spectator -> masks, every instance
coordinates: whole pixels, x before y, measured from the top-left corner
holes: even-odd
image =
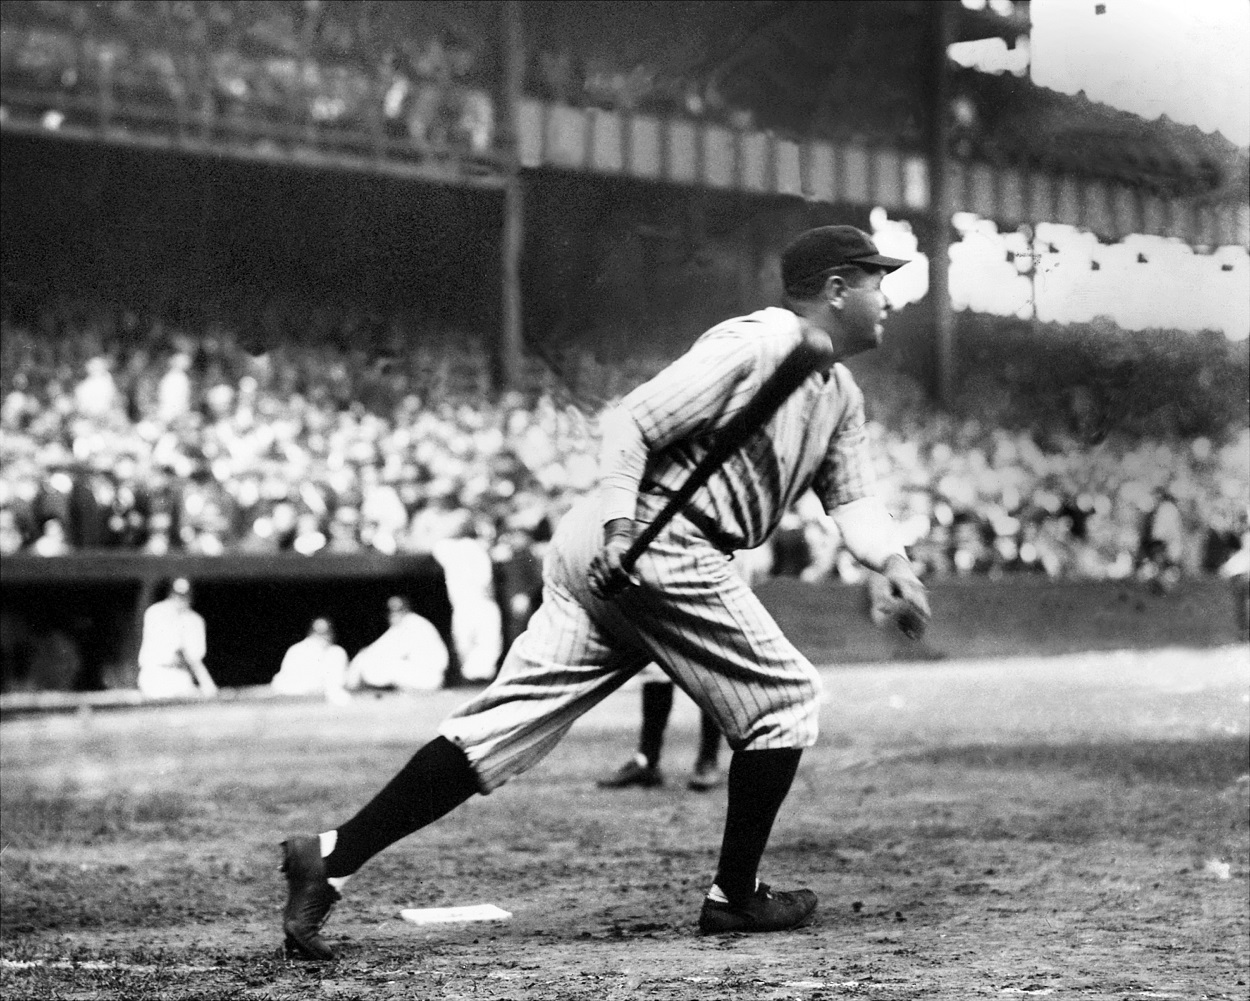
[[[83,417],[96,420],[114,417],[119,408],[120,400],[118,389],[110,369],[109,360],[103,357],[93,357],[86,362],[86,377],[76,387],[74,395],[76,410]]]
[[[59,518],[53,517],[46,519],[43,524],[41,534],[32,545],[32,549],[35,554],[44,557],[56,557],[68,554],[71,550],[63,524]]]
[[[192,592],[190,582],[185,578],[177,578],[172,583],[166,598],[151,605],[144,613],[141,644],[139,654],[138,689],[147,698],[185,697],[197,694],[205,698],[217,695],[217,687],[203,663],[207,650],[204,618],[192,608]]]
[[[320,695],[330,704],[343,704],[351,699],[346,690],[348,659],[345,649],[336,643],[332,624],[327,617],[317,617],[312,622],[306,637],[293,645],[286,651],[278,673],[271,681],[271,688],[279,694],[294,695]]]
[[[1178,581],[1182,572],[1185,553],[1185,532],[1181,513],[1175,497],[1169,488],[1157,490],[1155,506],[1144,521],[1139,556],[1138,574],[1141,578],[1148,581],[1161,590],[1170,590]]]
[[[357,533],[358,513],[354,508],[343,506],[337,508],[329,524],[329,536],[326,548],[326,552],[345,553],[359,552],[362,547]]]
[[[361,468],[361,488],[362,492],[360,537],[365,544],[387,555],[395,554],[399,547],[399,539],[408,524],[408,513],[398,493],[392,484],[384,481],[376,466],[367,465]]]
[[[406,598],[394,596],[387,600],[388,628],[378,639],[360,650],[350,662],[346,686],[350,691],[359,689],[412,691],[437,689],[443,686],[450,657],[444,641],[432,623],[412,610]]]
[[[1,507],[0,512],[0,556],[6,556],[15,554],[21,551],[25,543],[18,521],[16,513],[10,507]]]
[[[170,426],[190,412],[192,404],[192,384],[190,375],[191,359],[189,355],[183,352],[177,352],[169,360],[167,370],[160,380],[157,392],[157,418],[163,426]]]

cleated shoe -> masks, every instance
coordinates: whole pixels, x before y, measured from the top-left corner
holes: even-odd
[[[340,898],[340,894],[326,879],[319,838],[315,836],[295,836],[283,842],[283,860],[281,871],[285,874],[288,886],[288,900],[284,911],[285,953],[290,958],[324,961],[334,959],[334,955],[321,937],[320,930],[333,906]]]
[[[628,761],[615,772],[597,782],[597,786],[601,788],[615,789],[631,787],[653,788],[663,785],[663,777],[657,768],[651,767],[639,754]]]
[[[724,781],[724,773],[716,762],[698,762],[688,782],[688,788],[695,791],[709,791],[720,786]]]
[[[704,899],[698,929],[704,934],[738,932],[745,933],[779,931],[797,928],[809,919],[817,907],[817,897],[811,890],[773,891],[766,884],[760,883],[752,896],[740,906]]]

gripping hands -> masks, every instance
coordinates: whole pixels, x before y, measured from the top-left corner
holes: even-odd
[[[639,579],[626,568],[623,558],[634,540],[633,521],[628,518],[616,518],[604,525],[604,542],[600,551],[592,558],[588,573],[590,590],[599,600],[609,600],[628,587],[639,584]]]
[[[931,616],[926,589],[916,576],[907,560],[897,555],[888,559],[879,576],[873,575],[869,581],[873,620],[879,624],[892,619],[909,639],[918,640],[923,636]]]

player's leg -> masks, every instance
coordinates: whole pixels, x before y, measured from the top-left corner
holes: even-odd
[[[807,919],[816,906],[811,891],[773,892],[757,881],[759,863],[779,809],[788,792],[804,748],[816,741],[819,679],[812,667],[785,637],[754,594],[728,566],[729,560],[695,536],[684,537],[679,528],[655,544],[637,567],[645,580],[654,579],[658,586],[632,589],[618,600],[655,655],[678,684],[715,718],[734,752],[730,767],[726,823],[715,883],[705,903],[700,925],[703,930],[765,931],[793,927]]]
[[[320,928],[339,895],[343,883],[369,859],[394,842],[430,824],[478,792],[487,793],[539,761],[557,744],[575,720],[627,680],[647,659],[641,649],[620,651],[608,643],[603,631],[562,585],[549,581],[543,602],[526,631],[513,645],[496,680],[443,723],[439,736],[421,748],[390,782],[351,819],[321,835],[291,838],[284,842],[284,864],[289,890],[284,922],[288,951],[303,958],[328,959],[333,955],[320,936]]]
[[[641,724],[637,750],[622,766],[596,783],[602,788],[657,787],[664,783],[659,767],[664,738],[673,705],[674,683],[656,665],[650,664],[641,673]]]

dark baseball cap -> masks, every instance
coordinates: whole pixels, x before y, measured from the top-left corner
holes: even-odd
[[[847,225],[829,225],[808,230],[797,237],[784,249],[781,259],[781,270],[783,285],[787,289],[800,286],[823,272],[848,264],[872,266],[890,272],[906,265],[908,261],[882,255],[869,235],[855,227]]]

